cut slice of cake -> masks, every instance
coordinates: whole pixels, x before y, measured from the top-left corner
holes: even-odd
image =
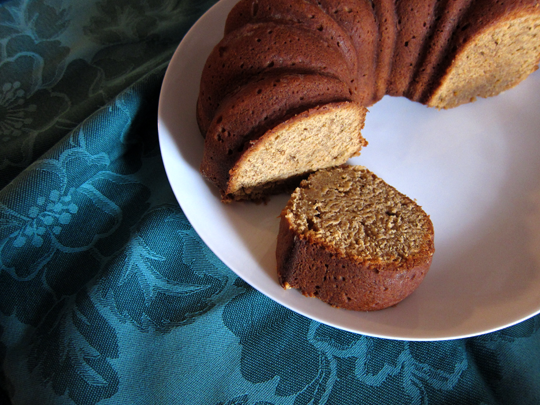
[[[313,174],[296,189],[282,213],[276,253],[278,278],[283,288],[297,288],[306,296],[315,297],[335,307],[363,311],[379,310],[395,305],[411,294],[421,283],[429,269],[434,251],[434,234],[432,222],[420,206],[362,166],[343,166],[319,171]]]

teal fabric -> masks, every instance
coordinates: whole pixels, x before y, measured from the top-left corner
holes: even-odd
[[[0,3],[0,384],[12,404],[237,404],[540,404],[540,316],[507,329],[475,338],[441,342],[413,342],[385,340],[345,332],[310,320],[283,307],[254,290],[217,259],[192,228],[172,194],[160,156],[156,124],[159,89],[169,60],[188,28],[216,1],[208,0],[7,0]]]

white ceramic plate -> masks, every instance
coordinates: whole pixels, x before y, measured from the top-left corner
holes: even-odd
[[[215,254],[241,278],[267,296],[298,313],[332,326],[357,333],[394,339],[419,340],[440,340],[467,337],[494,331],[519,322],[540,312],[540,112],[540,74],[534,74],[516,88],[494,98],[483,100],[448,111],[437,111],[406,100],[386,97],[370,110],[363,134],[370,144],[352,163],[364,165],[401,191],[418,201],[432,218],[436,236],[436,251],[431,269],[421,286],[411,296],[395,307],[372,313],[360,313],[333,308],[313,298],[305,298],[296,290],[284,290],[277,284],[275,249],[279,221],[278,216],[287,199],[285,195],[273,198],[268,205],[240,204],[225,205],[220,202],[217,190],[198,173],[204,143],[196,124],[195,109],[201,71],[207,57],[214,45],[221,39],[226,15],[236,0],[221,0],[192,27],[179,46],[170,64],[163,83],[159,107],[158,129],[163,160],[171,186],[183,210],[200,236]]]

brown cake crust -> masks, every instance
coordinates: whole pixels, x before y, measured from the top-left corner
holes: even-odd
[[[387,92],[388,84],[389,86],[391,76],[398,30],[398,20],[395,5],[395,0],[373,0],[374,8],[379,28],[379,36],[378,53],[376,73],[376,89],[375,100],[380,100]]]
[[[358,69],[355,79],[355,89],[356,101],[365,106],[370,106],[380,99],[377,96],[377,77],[376,72],[378,64],[379,52],[379,42],[380,38],[379,27],[375,13],[373,4],[371,0],[308,0],[317,5],[340,25],[350,37],[355,49],[356,53]]]
[[[276,252],[278,280],[283,287],[299,289],[304,295],[317,298],[335,307],[360,311],[380,310],[394,305],[408,296],[419,286],[429,269],[435,249],[433,226],[429,218],[413,201],[379,179],[364,168],[346,166],[317,173],[302,183],[292,196],[281,216]],[[369,228],[367,224],[376,216],[383,215],[388,208],[395,211],[392,215],[413,221],[405,233],[393,233],[385,227]],[[383,208],[371,208],[371,198],[366,206],[359,208],[362,203],[358,194],[351,194],[353,188],[349,186],[351,179],[359,182],[358,189],[365,190],[370,184],[382,194]],[[366,238],[353,247],[347,228],[353,225],[331,224],[335,219],[331,214],[333,209],[339,212],[340,222],[355,216],[355,221],[362,230],[352,236]],[[362,232],[377,231],[378,236],[367,234],[361,236]],[[365,216],[354,214],[355,210],[366,212]],[[380,247],[372,238],[384,240]],[[353,211],[347,212],[347,206],[351,206]],[[327,182],[328,175],[334,180]],[[341,196],[336,202],[335,195]],[[326,204],[331,208],[322,208]],[[392,243],[386,238],[393,238]],[[304,205],[309,211],[303,210]]]
[[[441,0],[404,0],[396,2],[397,26],[397,32],[396,43],[392,65],[392,69],[386,94],[393,96],[403,96],[407,89],[416,70],[419,61],[436,21],[436,17],[438,12],[437,7],[440,7]]]
[[[329,43],[323,40],[317,35],[318,31],[307,30],[296,24],[277,24],[273,22],[248,24],[224,37],[209,56],[203,69],[197,107],[197,120],[202,134],[206,133],[213,118],[223,99],[239,87],[249,82],[254,76],[276,70],[284,72],[315,73],[333,76],[347,83],[352,79],[352,75],[340,49],[335,43]]]
[[[294,24],[311,31],[317,31],[319,36],[326,41],[337,45],[354,77],[357,71],[357,53],[352,42],[351,36],[328,14],[318,7],[307,0],[256,0],[240,0],[233,8],[228,15],[225,26],[225,35],[248,24],[268,22],[275,22],[279,24]]]

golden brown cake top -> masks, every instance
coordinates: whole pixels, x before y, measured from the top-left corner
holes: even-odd
[[[396,262],[409,259],[413,256],[420,254],[433,253],[433,227],[429,217],[414,201],[399,192],[362,166],[344,166],[337,168],[320,171],[314,174],[295,191],[287,206],[285,216],[298,234],[305,238],[333,249],[341,254],[362,260]]]

